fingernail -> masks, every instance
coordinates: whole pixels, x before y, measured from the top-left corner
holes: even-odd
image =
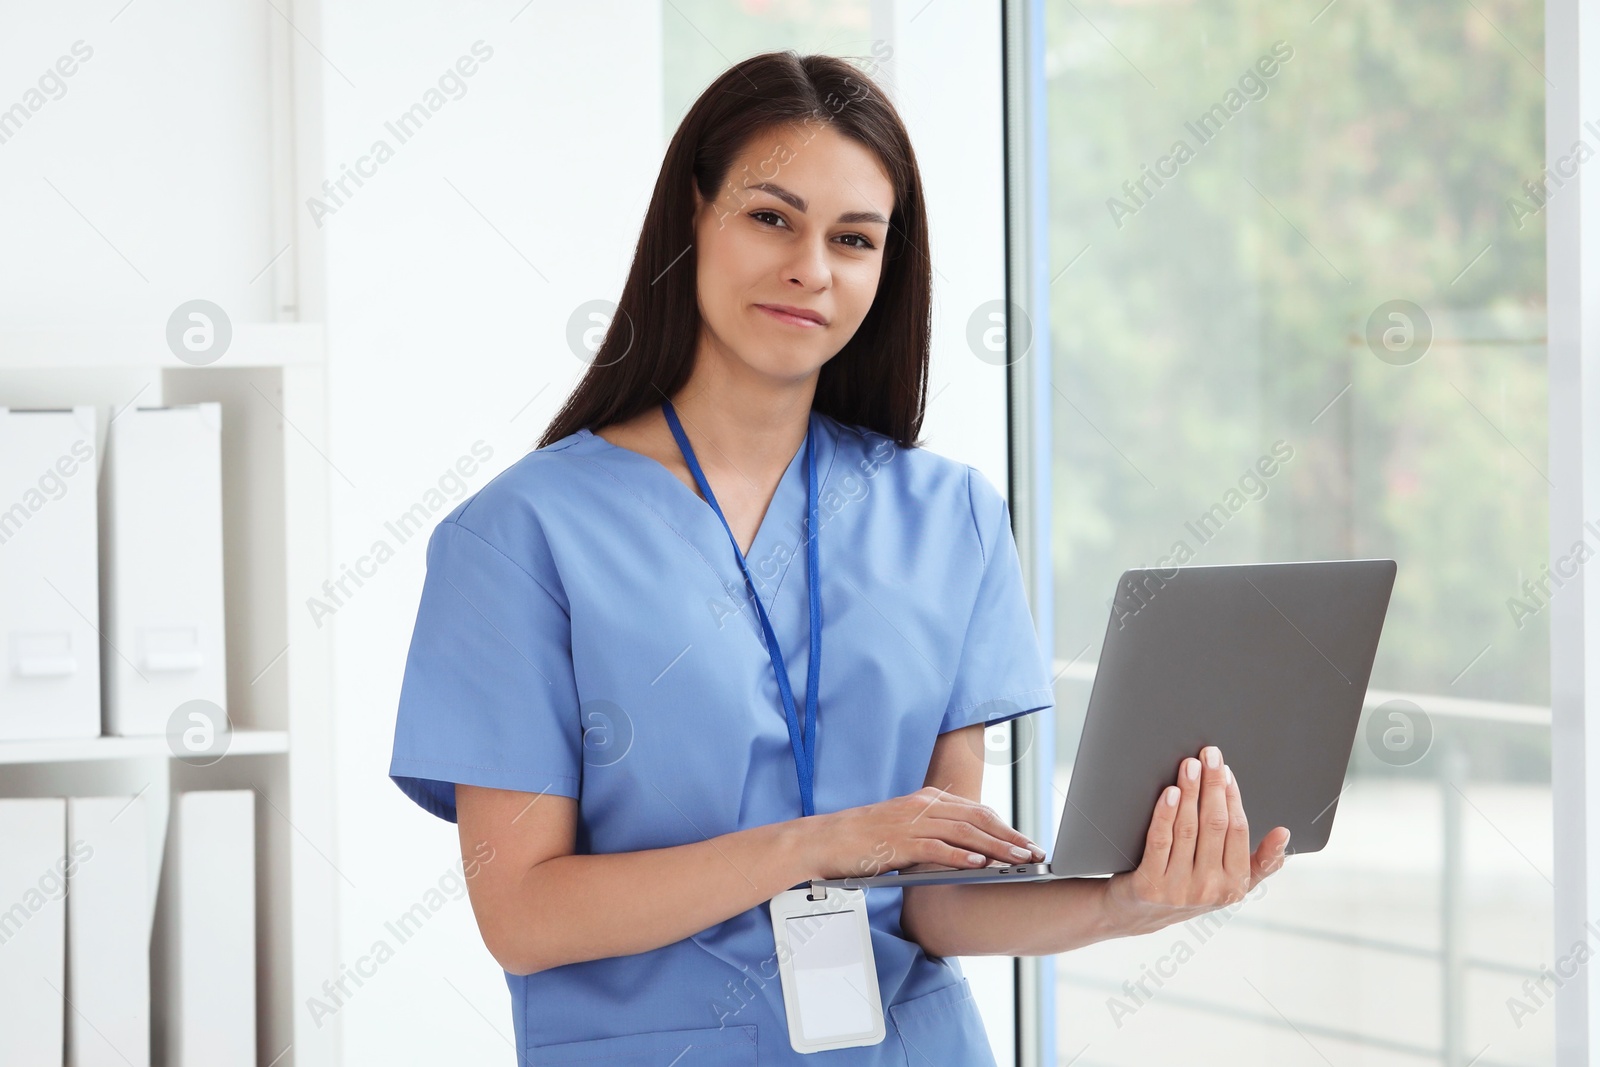
[[[1017,846],[1011,846],[1011,852],[1013,856],[1020,859],[1031,858],[1032,854],[1030,850]]]
[[[1282,847],[1279,851],[1286,851],[1292,831],[1286,831],[1286,835]]]
[[[1234,783],[1234,777],[1230,767],[1224,764],[1224,769],[1227,783],[1231,785]]]
[[[1185,771],[1186,777],[1192,780],[1198,777],[1200,770],[1200,765],[1199,761],[1191,758],[1185,760]]]
[[[1179,796],[1179,789],[1175,786],[1169,786],[1164,791],[1164,796],[1165,802],[1169,807],[1176,806]]]
[[[1206,746],[1203,752],[1207,766],[1215,770],[1220,765],[1220,750],[1215,746]]]
[[[968,853],[968,862],[976,865],[980,865],[986,863],[985,857],[975,853]]]

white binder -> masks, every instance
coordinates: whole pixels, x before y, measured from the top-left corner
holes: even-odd
[[[256,1064],[254,794],[251,790],[188,791],[173,795],[152,949],[153,984],[157,1006],[153,1036],[155,1060],[169,1067],[252,1067]]]
[[[67,801],[67,834],[69,861],[67,912],[67,996],[71,1006],[66,1019],[67,1067],[150,1067],[150,919],[147,872],[146,819],[142,797],[71,797]]]
[[[224,646],[220,404],[208,402],[188,406],[126,409],[110,423],[101,484],[104,708],[106,733],[118,735],[162,735],[178,706],[202,698],[226,709]]]
[[[68,858],[66,854],[65,803],[61,798],[0,799],[0,924],[0,1018],[0,1064],[60,1064],[63,1058],[65,920]]]
[[[100,732],[100,673],[95,410],[88,406],[56,411],[25,411],[0,408],[0,658],[0,740],[97,737]]]

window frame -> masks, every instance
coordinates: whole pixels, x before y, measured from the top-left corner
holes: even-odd
[[[1547,206],[1547,331],[1550,498],[1550,560],[1559,558],[1584,536],[1584,514],[1600,515],[1600,367],[1600,209],[1600,181],[1580,167],[1564,195],[1550,197]],[[1592,866],[1600,854],[1600,788],[1600,749],[1600,729],[1588,729],[1597,712],[1594,681],[1600,678],[1600,624],[1582,567],[1551,603],[1552,806],[1554,866],[1554,950],[1559,960],[1567,946],[1592,944],[1589,916],[1600,916],[1600,874]],[[1600,120],[1600,12],[1583,10],[1587,0],[1547,0],[1545,5],[1546,167],[1553,167],[1585,133],[1584,112]],[[1600,1011],[1600,985],[1583,966],[1555,993],[1557,1065],[1579,1067],[1600,1063],[1600,1027],[1592,1022]]]
[[[1043,0],[1001,0],[1002,40],[1006,296],[1011,313],[1007,315],[1007,411],[1010,502],[1014,534],[1041,645],[1046,651],[1054,648],[1052,564],[1050,559],[1051,471],[1050,411],[1051,377],[1049,306],[1048,189]],[[1049,1067],[1057,1062],[1055,960],[1051,955],[1015,958],[1016,1060],[1018,1067]],[[1054,835],[1053,763],[1056,744],[1054,716],[1034,716],[1032,743],[1014,766],[1012,805],[1017,828],[1040,843]],[[1012,725],[1012,752],[1024,751],[1016,723]],[[1020,335],[1026,329],[1026,350]]]

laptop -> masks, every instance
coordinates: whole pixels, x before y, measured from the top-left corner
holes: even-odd
[[[1288,826],[1295,853],[1318,851],[1327,844],[1359,722],[1397,568],[1391,559],[1127,569],[1118,581],[1052,854],[1046,862],[810,880],[810,887],[861,887],[1028,881],[1115,874],[1138,866],[1151,814],[1162,788],[1175,782],[1180,760],[1208,744],[1218,745],[1241,787],[1253,851],[1272,827]]]

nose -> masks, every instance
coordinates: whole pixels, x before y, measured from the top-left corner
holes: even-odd
[[[819,291],[828,287],[831,282],[831,272],[827,262],[825,237],[819,236],[814,239],[807,239],[796,244],[793,257],[786,266],[787,281],[810,291]]]

